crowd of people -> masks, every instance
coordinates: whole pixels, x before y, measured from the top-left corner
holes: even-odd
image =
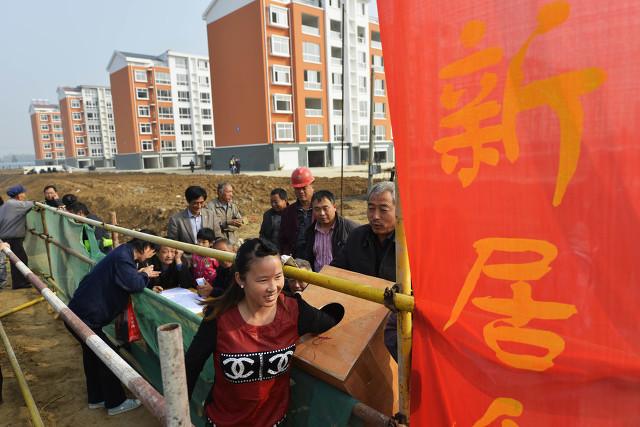
[[[232,185],[226,181],[217,185],[215,198],[208,201],[208,191],[200,186],[189,186],[185,191],[186,208],[170,217],[165,235],[173,240],[236,253],[235,262],[223,261],[135,239],[112,250],[108,236],[97,238],[106,244],[100,247],[108,254],[82,280],[68,307],[102,338],[102,327],[112,322],[127,306],[129,295],[147,288],[157,292],[176,287],[192,288],[204,299],[204,319],[186,355],[187,376],[190,394],[205,361],[213,354],[217,376],[204,412],[210,425],[279,425],[287,411],[290,363],[297,339],[305,333],[320,333],[334,326],[342,317],[343,309],[331,304],[319,310],[308,305],[300,295],[306,286],[303,282],[284,278],[281,255],[291,256],[297,266],[317,272],[329,265],[395,282],[395,185],[390,182],[379,182],[369,189],[367,196],[367,224],[361,225],[339,215],[334,194],[327,190],[314,190],[314,178],[310,169],[300,166],[290,176],[296,202],[289,204],[287,191],[280,187],[270,192],[270,208],[264,213],[258,237],[244,240],[238,235],[244,224],[240,206],[234,201]],[[140,403],[134,399],[127,399],[118,380],[92,351],[82,344],[89,408],[106,408],[110,416],[136,408]],[[0,209],[0,236],[24,262],[28,262],[22,246],[25,231],[24,217],[34,204],[24,199],[26,189],[16,185],[7,192],[10,198]],[[55,186],[49,185],[44,190],[45,204],[88,217],[92,216],[87,207],[70,194],[59,198]],[[397,359],[395,317],[390,315],[385,332],[385,343],[393,357]],[[28,286],[23,277],[12,269],[13,288]]]

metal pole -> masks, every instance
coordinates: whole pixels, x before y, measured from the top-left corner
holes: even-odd
[[[187,388],[182,334],[180,325],[175,323],[158,326],[157,331],[163,388],[163,393],[166,400],[167,412],[168,416],[165,422],[165,427],[182,427],[191,425],[189,402]]]
[[[147,234],[93,220],[66,212],[57,210],[37,202],[37,206],[46,209],[50,209],[60,215],[68,217],[77,221],[100,227],[126,235],[162,245],[180,249],[184,251],[214,258],[223,261],[233,262],[236,254],[228,252],[212,249]],[[312,272],[289,266],[284,266],[284,272],[287,277],[305,280],[306,282],[378,303],[384,304],[384,290],[365,285],[352,281]],[[397,309],[409,311],[413,310],[414,300],[413,296],[395,293],[394,302]]]
[[[370,105],[369,128],[369,141],[368,164],[368,189],[371,189],[373,182],[373,171],[374,149],[374,125],[373,121],[374,113],[374,71],[373,64],[371,64],[370,79]]]
[[[34,230],[30,228],[29,232],[34,235],[44,240],[48,243],[50,243],[57,247],[66,253],[75,257],[86,263],[91,265],[95,265],[96,261],[84,255],[79,252],[65,246],[58,242],[50,236],[45,234],[39,234]]]
[[[341,146],[340,185],[340,215],[343,215],[343,208],[344,204],[343,200],[344,166],[344,147],[346,135],[345,117],[346,119],[345,98],[345,94],[347,86],[345,84],[345,59],[347,30],[346,19],[346,3],[344,0],[342,3],[342,78],[342,108],[341,133],[342,138],[340,148]]]
[[[20,389],[34,426],[39,427],[44,427],[44,424],[29,388],[23,373],[3,327],[0,321],[0,337],[4,345],[8,357]]]
[[[8,256],[14,265],[42,295],[65,322],[77,335],[103,362],[158,420],[162,422],[166,419],[166,406],[164,398],[111,348],[103,341],[58,298],[10,249],[3,249],[4,253]]]
[[[412,333],[412,312],[400,311],[397,315],[398,370],[399,394],[399,423],[409,425],[410,403],[410,385]],[[411,295],[411,281],[410,268],[406,235],[400,200],[399,186],[396,179],[396,212],[397,217],[396,234],[396,280],[400,288],[399,295],[407,296]]]
[[[41,295],[40,297],[22,304],[10,309],[0,312],[0,319],[1,319],[11,314],[32,306],[44,300],[44,299]]]

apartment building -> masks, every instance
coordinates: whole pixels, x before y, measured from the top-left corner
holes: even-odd
[[[116,135],[111,94],[109,87],[100,86],[82,85],[75,87],[59,87],[57,91],[64,132],[65,146],[65,163],[70,166],[82,168],[93,166],[98,167],[114,167],[117,152]]]
[[[211,88],[208,57],[186,54],[168,50],[157,56],[119,51],[114,52],[107,67],[110,77],[116,128],[117,145],[116,168],[129,170],[186,167],[192,160],[198,165],[203,165],[215,143],[213,124]]]
[[[36,165],[63,165],[65,160],[65,142],[59,106],[51,103],[47,100],[43,99],[36,99],[31,101],[29,109],[32,131]]]
[[[211,75],[215,100],[214,107],[217,143],[213,158],[215,168],[224,168],[229,156],[236,155],[242,159],[243,168],[258,170],[291,169],[301,165],[325,166],[360,163],[367,160],[370,135],[375,139],[375,156],[378,161],[393,161],[392,135],[387,100],[379,26],[369,15],[369,0],[213,0],[202,16],[207,23]],[[345,152],[341,152],[344,137]]]

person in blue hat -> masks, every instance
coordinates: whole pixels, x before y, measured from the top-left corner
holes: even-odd
[[[9,244],[11,249],[18,258],[26,264],[28,264],[28,258],[23,246],[23,242],[26,231],[26,215],[34,207],[34,202],[26,200],[26,190],[24,186],[20,185],[16,185],[9,188],[6,193],[10,197],[5,203],[0,206],[0,240]],[[11,270],[12,286],[13,289],[27,288],[31,287],[28,280],[22,275],[18,269],[12,266]]]

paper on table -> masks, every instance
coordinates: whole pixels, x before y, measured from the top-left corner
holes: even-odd
[[[174,288],[163,291],[159,294],[177,304],[182,306],[191,311],[198,314],[202,312],[203,306],[198,303],[203,300],[198,296],[198,294],[183,288]]]

